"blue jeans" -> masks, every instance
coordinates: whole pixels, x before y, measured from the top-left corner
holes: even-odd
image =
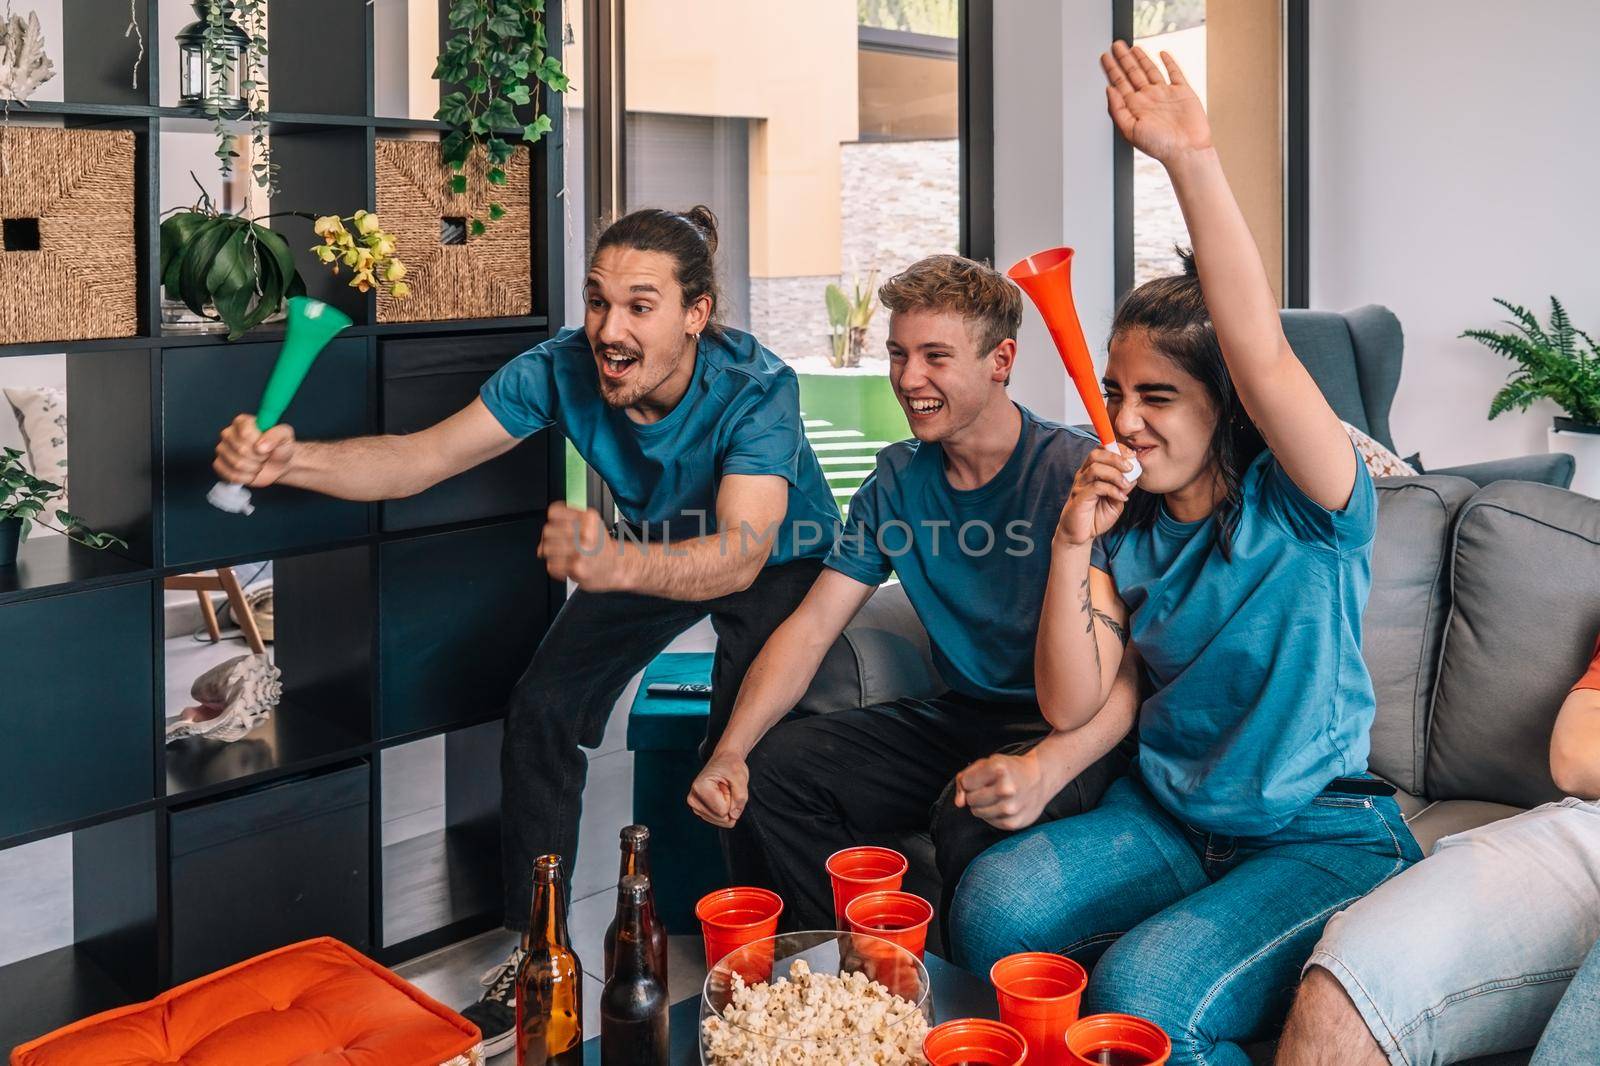
[[[1583,1061],[1585,1055],[1593,1055],[1600,1046],[1600,943],[1590,950],[1585,962],[1571,982],[1540,1040],[1529,1066],[1552,1066]]]
[[[1173,1038],[1172,1066],[1249,1066],[1240,1044],[1273,1035],[1287,1011],[1302,966],[1328,917],[1422,857],[1392,798],[1324,791],[1286,827],[1264,837],[1221,837],[1187,826],[1159,806],[1135,774],[1115,781],[1095,811],[1036,827],[998,844],[973,863],[957,889],[952,916],[954,961],[982,973],[998,958],[1017,951],[1049,951],[1069,955],[1093,971],[1083,1001],[1083,1013],[1114,1011],[1142,1016],[1158,1024]]]

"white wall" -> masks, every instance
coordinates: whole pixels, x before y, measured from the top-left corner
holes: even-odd
[[[1310,296],[1313,307],[1343,309],[1374,301],[1394,309],[1406,333],[1405,367],[1391,422],[1401,452],[1419,451],[1429,467],[1546,450],[1545,431],[1556,408],[1548,403],[1487,422],[1489,399],[1505,379],[1512,364],[1457,336],[1466,327],[1492,327],[1503,316],[1490,299],[1498,295],[1546,313],[1550,294],[1560,297],[1579,325],[1600,336],[1600,181],[1599,70],[1593,56],[1600,35],[1600,6],[1588,0],[1545,0],[1533,5],[1490,0],[1344,0],[1310,4],[1311,162]]]
[[[1074,247],[1074,295],[1089,346],[1103,367],[1104,343],[1114,308],[1114,273],[1112,152],[1114,131],[1105,110],[1104,81],[1097,58],[1111,40],[1111,4],[1052,0],[1007,0],[994,6],[995,264],[1002,270],[1029,253],[1060,245]],[[1088,419],[1035,309],[1027,302],[1011,395],[1042,416],[1076,423]]]

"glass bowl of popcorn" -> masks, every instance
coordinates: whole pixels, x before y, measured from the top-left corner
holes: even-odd
[[[840,1063],[869,1062],[890,1066],[922,1066],[922,1043],[933,1018],[931,988],[926,968],[914,954],[877,936],[839,931],[807,931],[761,939],[737,949],[716,963],[706,977],[700,1010],[700,1053],[702,1066],[836,1066]]]

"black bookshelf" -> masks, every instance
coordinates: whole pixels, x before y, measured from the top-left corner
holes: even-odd
[[[14,120],[135,132],[138,336],[0,345],[0,358],[66,353],[72,510],[128,542],[127,550],[97,553],[52,536],[29,540],[16,567],[0,570],[0,722],[0,854],[29,845],[70,845],[73,942],[0,965],[0,1052],[79,1017],[133,1001],[281,942],[329,933],[391,964],[500,923],[497,780],[503,702],[565,595],[534,557],[544,509],[565,492],[562,441],[544,432],[499,459],[408,500],[373,505],[344,503],[286,489],[258,491],[253,517],[222,516],[203,502],[215,432],[235,411],[251,409],[284,331],[269,323],[232,344],[219,334],[181,334],[162,328],[158,277],[162,134],[210,131],[202,112],[163,105],[158,52],[177,48],[159,0],[136,0],[147,52],[135,90],[129,77],[138,47],[99,0],[65,0],[65,40],[46,44],[65,70],[65,100],[13,108]],[[555,129],[531,149],[533,307],[515,318],[379,324],[375,294],[358,294],[309,258],[310,223],[281,220],[312,294],[338,305],[355,321],[316,363],[317,387],[302,393],[286,418],[306,437],[414,431],[464,404],[496,366],[559,328],[562,304],[562,113],[558,97],[545,96]],[[376,204],[374,139],[440,135],[442,122],[377,114],[375,9],[362,0],[270,0],[270,125],[283,186],[272,208],[346,213]],[[162,580],[168,576],[269,559],[274,563],[278,661],[286,691],[271,719],[235,745],[197,739],[165,746],[166,650]],[[384,847],[382,822],[386,753],[421,740],[444,748],[444,827]],[[560,4],[547,5],[550,50],[560,55]],[[0,907],[0,943],[17,920]],[[331,40],[350,61],[325,62]],[[441,42],[451,33],[439,0]]]

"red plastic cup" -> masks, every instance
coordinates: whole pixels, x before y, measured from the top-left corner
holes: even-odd
[[[783,909],[783,901],[776,893],[758,887],[733,887],[714,891],[701,898],[696,906],[696,916],[701,921],[707,967],[712,968],[722,959],[736,950],[754,942],[775,936],[779,917]],[[741,971],[748,981],[761,968],[759,959],[741,959]],[[772,960],[769,948],[766,959],[766,973],[752,979],[756,981],[766,980],[770,975]]]
[[[924,955],[928,927],[934,915],[933,905],[915,894],[898,891],[874,891],[857,896],[845,906],[845,915],[848,931],[865,934],[897,944],[921,959]]]
[[[1029,952],[1010,955],[996,962],[990,972],[991,981],[996,990],[1000,1020],[1022,1033],[1029,1048],[1031,1066],[1077,1066],[1067,1050],[1066,1031],[1078,1019],[1081,996],[1087,982],[1087,973],[1079,964],[1063,956],[1041,952]]]
[[[826,860],[825,867],[831,879],[837,928],[846,929],[846,907],[856,896],[875,891],[898,891],[909,865],[904,855],[891,849],[871,846],[863,846],[844,849],[833,854]]]
[[[923,1051],[931,1066],[1022,1066],[1028,1057],[1028,1049],[1022,1034],[1009,1025],[986,1019],[959,1019],[940,1024],[929,1031],[924,1042]]]
[[[1165,1066],[1171,1053],[1171,1041],[1159,1026],[1145,1019],[1129,1015],[1108,1013],[1086,1016],[1069,1027],[1066,1040],[1071,1058],[1067,1061],[1072,1066]]]

